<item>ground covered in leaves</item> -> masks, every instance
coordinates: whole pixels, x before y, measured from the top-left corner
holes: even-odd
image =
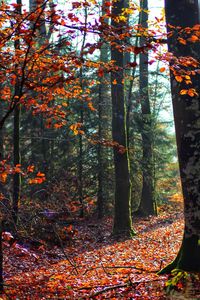
[[[76,231],[76,234],[73,239],[73,243],[64,247],[55,247],[47,248],[41,247],[33,249],[26,245],[22,245],[25,251],[17,253],[16,248],[8,247],[4,249],[4,267],[5,293],[0,299],[166,299],[164,291],[164,287],[166,280],[166,276],[159,276],[156,274],[161,268],[174,259],[179,248],[183,231],[183,214],[180,206],[169,205],[160,211],[159,216],[134,220],[134,228],[137,233],[132,239],[115,241],[110,235],[112,230],[112,223],[111,219],[107,218],[100,222],[95,219],[81,220],[77,220],[73,225]]]

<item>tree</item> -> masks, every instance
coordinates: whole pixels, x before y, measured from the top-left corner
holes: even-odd
[[[129,160],[127,146],[126,119],[125,110],[124,87],[124,54],[122,49],[119,50],[120,40],[114,40],[111,45],[111,59],[115,62],[116,70],[111,71],[111,86],[112,108],[112,134],[114,142],[116,142],[119,147],[114,147],[114,156],[115,178],[115,203],[114,208],[115,210],[113,231],[115,235],[122,233],[130,236],[132,230],[131,209],[131,190],[130,173]],[[126,4],[125,0],[120,0],[113,3],[112,12],[113,17],[111,23],[117,34],[122,34],[126,24],[120,17]]]
[[[13,130],[13,162],[14,166],[18,166],[21,165],[20,150],[20,124],[21,106],[19,101],[14,108]],[[14,223],[17,223],[18,217],[18,210],[20,198],[21,188],[21,176],[20,172],[15,172],[13,176],[13,192],[12,213]],[[21,99],[22,95],[22,90],[20,86],[20,76],[16,75],[16,81],[14,89],[14,94],[17,99]],[[14,41],[14,45],[15,51],[16,53],[20,51],[20,39],[19,30],[16,30],[16,40]],[[17,14],[21,15],[21,7],[22,5],[21,0],[17,0],[17,4],[16,13]],[[16,63],[15,75],[18,74],[18,63]]]
[[[97,203],[97,207],[98,217],[101,218],[103,217],[106,207],[106,198],[108,198],[108,195],[106,195],[106,174],[108,171],[108,149],[100,143],[108,136],[109,129],[109,106],[110,98],[107,91],[109,76],[104,74],[104,76],[99,79],[100,83],[99,85],[98,110],[98,133],[100,142],[99,142],[97,151],[98,153],[98,184]],[[109,59],[109,45],[102,40],[102,45],[100,51],[100,61],[106,64]],[[105,17],[102,21],[103,25],[108,27],[108,18],[106,18],[105,4],[107,2],[104,0],[102,2],[102,17]]]
[[[169,51],[174,54],[170,62],[171,76],[171,86],[176,134],[180,172],[184,201],[184,213],[185,223],[183,239],[179,252],[175,260],[160,272],[160,274],[167,273],[174,269],[180,269],[188,271],[200,272],[200,179],[200,175],[199,171],[200,165],[200,153],[199,134],[200,130],[199,119],[200,114],[199,99],[199,77],[197,68],[199,68],[199,37],[198,33],[199,27],[199,6],[197,0],[192,1],[186,0],[176,1],[170,0],[166,0],[165,5],[168,34],[168,43]]]
[[[148,50],[139,54],[140,59],[139,72],[139,90],[141,106],[141,125],[142,147],[143,151],[142,166],[142,171],[143,181],[141,199],[138,211],[139,214],[145,216],[152,215],[155,213],[154,202],[153,177],[153,133],[152,118],[150,100],[149,94],[148,65]],[[142,0],[141,3],[141,17],[140,24],[144,32],[144,36],[142,35],[140,39],[140,47],[144,47],[146,40],[145,35],[148,28],[148,0]]]

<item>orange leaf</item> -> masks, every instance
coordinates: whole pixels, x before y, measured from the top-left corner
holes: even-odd
[[[88,106],[90,109],[90,110],[95,111],[97,110],[94,108],[92,103],[90,102],[89,101]]]
[[[6,172],[2,172],[1,174],[0,172],[0,182],[5,183],[7,179],[7,173]]]
[[[56,123],[54,124],[54,128],[57,128],[55,129],[63,127],[63,124],[61,123]]]
[[[37,177],[45,177],[45,174],[40,172],[38,172],[37,175]]]
[[[99,77],[103,77],[104,76],[104,72],[103,68],[99,68],[98,71],[98,75]]]
[[[176,81],[178,82],[182,82],[183,80],[182,76],[175,76]]]
[[[184,44],[182,45],[186,45],[187,42],[185,42],[187,41],[182,38],[178,38],[179,43]]]
[[[192,88],[188,90],[188,95],[191,97],[198,96],[198,94],[194,88]]]
[[[165,67],[161,67],[163,68],[159,68],[161,69],[158,71],[163,72],[167,69]]]
[[[32,173],[34,170],[34,165],[31,165],[27,167],[27,172],[28,172]]]
[[[193,43],[198,41],[199,39],[196,35],[192,35],[189,39],[188,37],[188,41],[193,42]]]

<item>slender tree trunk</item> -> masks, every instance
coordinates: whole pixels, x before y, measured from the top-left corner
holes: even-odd
[[[3,157],[4,155],[3,151],[4,153],[3,144],[3,138],[4,140],[3,135],[3,129],[0,129],[0,161]],[[0,120],[2,119],[3,115],[2,111],[3,109],[3,104],[0,99]]]
[[[106,191],[105,187],[106,185],[105,181],[107,168],[107,161],[108,149],[103,146],[99,142],[97,151],[98,161],[98,185],[97,202],[97,206],[98,218],[102,218],[104,216],[104,212],[106,208]],[[98,108],[98,127],[99,139],[100,141],[105,138],[109,127],[108,121],[109,111],[108,109],[109,105],[108,101],[107,84],[105,81],[108,80],[108,76],[104,74],[104,77],[99,79],[100,81],[99,87]],[[100,49],[100,61],[105,63],[108,62],[109,52],[109,47],[105,42]],[[107,0],[102,0],[102,16],[105,15],[104,6]],[[108,18],[104,22],[108,23]]]
[[[154,214],[154,202],[153,179],[153,158],[152,135],[152,122],[150,102],[148,88],[149,88],[148,75],[148,50],[144,53],[140,53],[140,73],[139,82],[142,117],[141,123],[142,125],[141,131],[142,141],[143,155],[142,162],[143,182],[141,200],[138,211],[140,215],[146,216]],[[141,0],[141,24],[142,28],[147,29],[148,27],[148,13],[145,12],[148,10],[148,0]],[[144,46],[145,42],[145,38],[142,36],[140,39],[140,47]]]
[[[171,73],[171,85],[176,135],[180,172],[184,202],[184,213],[185,223],[184,234],[181,248],[175,260],[160,272],[160,274],[166,273],[170,273],[172,269],[180,269],[188,271],[200,272],[200,172],[199,174],[200,166],[200,125],[199,121],[200,111],[200,83],[200,75],[191,76],[192,84],[192,88],[197,89],[198,95],[191,97],[188,95],[180,96],[180,90],[191,88],[184,81],[178,84],[173,73]],[[179,28],[191,27],[199,23],[199,10],[198,1],[180,0],[181,1],[166,0],[165,4],[167,24],[174,26],[180,26]],[[199,51],[199,41],[196,43],[190,43],[188,40],[185,46],[179,43],[177,34],[174,30],[174,34],[168,36],[168,41],[169,51],[178,57],[192,57],[199,60],[200,56]],[[171,27],[168,27],[168,32],[172,30]]]
[[[3,291],[3,255],[2,242],[2,238],[3,226],[3,222],[1,219],[0,224],[0,295]]]
[[[126,118],[125,106],[124,83],[123,84],[124,76],[123,65],[124,59],[124,55],[122,51],[120,52],[115,46],[111,46],[111,58],[115,63],[118,68],[118,72],[112,71],[111,76],[111,85],[112,107],[112,132],[113,140],[120,145],[124,147],[125,151],[120,152],[115,146],[114,151],[114,156],[115,178],[115,211],[113,233],[116,234],[122,234],[130,236],[132,231],[131,206],[131,190],[129,158],[128,156],[127,145]],[[112,15],[117,17],[121,14],[125,5],[125,0],[120,0],[113,3]],[[120,25],[121,26],[126,24],[118,23],[112,18],[112,26],[119,29]],[[120,43],[119,40],[115,42]]]
[[[84,215],[84,206],[83,199],[84,201],[83,186],[83,137],[80,133],[79,138],[79,151],[78,170],[78,177],[79,187],[78,185],[79,200],[81,204],[80,217],[83,217]],[[80,58],[81,60],[83,59],[83,55],[86,38],[87,31],[85,30],[83,36],[83,37],[80,54]],[[84,122],[84,118],[83,103],[81,103],[80,110],[80,123],[83,124]],[[84,12],[84,25],[86,29],[87,26],[87,17],[88,19],[87,7],[85,7]],[[81,66],[80,71],[80,82],[81,90],[83,90],[83,69]]]
[[[15,107],[14,114],[14,123],[13,142],[14,150],[13,152],[14,166],[21,164],[20,153],[20,105],[18,105]],[[13,208],[13,219],[15,223],[17,223],[18,215],[18,211],[20,198],[21,186],[21,177],[20,173],[15,173],[13,177]]]
[[[83,198],[83,138],[81,134],[79,136],[79,152],[78,169],[78,186],[79,200],[81,205],[80,216],[81,217],[85,216],[84,215]],[[80,111],[80,123],[83,124],[84,120],[83,106],[82,108],[81,106]]]
[[[18,99],[19,99],[17,104],[15,107],[14,111],[13,128],[13,160],[14,166],[19,165],[21,164],[20,155],[20,112],[21,110],[19,101],[21,96],[20,83],[18,79],[15,85],[15,94]],[[12,215],[14,223],[16,224],[18,219],[18,213],[20,197],[21,187],[21,174],[17,172],[13,175],[13,194],[12,211]],[[19,50],[20,48],[20,43],[19,39],[17,39],[14,44],[15,50]],[[21,0],[17,0],[17,4],[19,5],[17,9],[18,13],[21,14]],[[18,31],[15,33],[18,34]]]
[[[100,142],[98,145],[97,156],[98,154],[98,185],[97,204],[98,218],[100,219],[102,218],[104,214],[103,210],[105,201],[103,191],[103,154],[102,156],[103,148],[101,144]],[[98,109],[99,127],[99,138],[101,141],[102,137],[102,99],[103,101],[102,92],[103,85],[101,83],[99,86],[99,98]]]

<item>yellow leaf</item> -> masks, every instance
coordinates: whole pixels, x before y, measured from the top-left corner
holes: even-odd
[[[185,79],[190,80],[192,78],[188,75],[185,75]]]
[[[188,92],[189,91],[184,89],[180,91],[180,95],[186,95]]]

